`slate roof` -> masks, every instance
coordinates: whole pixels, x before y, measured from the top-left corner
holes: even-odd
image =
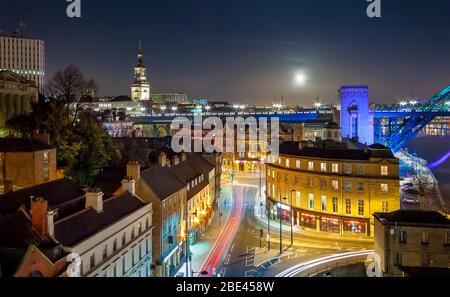
[[[34,139],[11,138],[0,138],[0,152],[31,152],[48,150],[55,148],[42,142]]]
[[[122,182],[126,174],[126,167],[115,168],[117,167],[109,167],[104,169],[103,169],[101,173],[96,177],[94,182],[91,188],[97,188],[101,189],[104,194],[104,199],[110,198],[110,197],[114,196],[114,193],[121,188]]]
[[[141,181],[148,185],[155,193],[161,201],[162,201],[173,195],[185,187],[184,183],[174,172],[171,168],[167,167],[162,167],[156,166],[141,172]]]
[[[385,147],[383,149],[378,146],[369,146],[367,151],[354,145],[349,145],[347,149],[343,148],[335,147],[337,148],[329,147],[305,147],[300,150],[299,143],[295,142],[287,142],[280,144],[279,153],[285,155],[289,155],[302,157],[323,158],[327,159],[348,160],[356,160],[367,161],[371,158],[376,158],[395,159],[394,155],[393,155],[391,150]]]
[[[56,223],[55,226],[55,237],[62,245],[72,247],[101,231],[107,228],[116,222],[124,218],[145,205],[141,200],[127,192],[122,195],[104,201],[103,206],[103,211],[99,213],[94,208],[89,208],[84,210]]]
[[[375,213],[374,217],[385,224],[410,225],[415,226],[424,225],[422,226],[437,225],[441,225],[450,228],[450,219],[449,219],[440,213],[436,211],[420,210],[399,210],[394,212],[388,213]]]
[[[37,197],[41,197],[48,201],[50,209],[58,209],[58,214],[60,218],[83,209],[85,205],[85,192],[71,180],[67,178],[57,180],[6,194],[0,196],[0,214],[5,215],[16,211],[23,205],[29,213],[31,202],[31,196]]]

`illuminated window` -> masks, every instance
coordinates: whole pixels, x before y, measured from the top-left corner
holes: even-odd
[[[302,161],[298,160],[296,162],[296,168],[299,169],[301,168],[301,162]]]
[[[323,212],[327,211],[327,198],[326,196],[322,196],[321,199],[321,204],[322,210]]]
[[[388,184],[381,184],[381,192],[384,193],[388,193]]]
[[[333,213],[338,213],[338,207],[339,199],[335,197],[333,197]]]
[[[351,215],[352,213],[352,204],[351,199],[346,199],[345,203],[346,207],[346,215]]]
[[[358,203],[358,215],[360,216],[364,216],[364,207],[365,205],[364,200],[359,200]]]
[[[388,166],[381,166],[381,175],[384,176],[388,176],[389,172],[388,170]]]
[[[301,203],[301,194],[300,192],[296,192],[296,206],[299,207],[300,207]]]
[[[49,163],[49,152],[47,151],[46,150],[43,154],[43,163],[44,165],[48,165]]]
[[[339,173],[339,164],[332,164],[332,172],[335,173]]]
[[[275,185],[272,185],[272,197],[273,197],[277,196],[274,194],[276,193],[275,190]]]
[[[314,162],[308,162],[308,169],[309,171],[313,171],[314,169]]]
[[[314,210],[314,196],[313,194],[309,194],[308,197],[308,203],[309,209]]]
[[[332,182],[332,186],[333,190],[339,190],[339,181],[337,180],[333,180]]]
[[[290,160],[288,159],[286,159],[286,167],[289,168],[290,166]]]
[[[327,172],[327,164],[325,163],[321,163],[321,172]]]

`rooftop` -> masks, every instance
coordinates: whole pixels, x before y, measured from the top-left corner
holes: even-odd
[[[29,213],[31,202],[30,196],[45,198],[48,202],[51,209],[58,209],[58,213],[60,217],[67,215],[80,210],[84,208],[85,200],[84,196],[85,194],[84,190],[82,189],[71,180],[67,178],[60,179],[32,187],[13,192],[0,196],[0,215],[8,214],[16,211],[23,205]]]
[[[394,212],[388,213],[375,213],[374,216],[376,219],[386,225],[396,224],[399,225],[409,225],[418,226],[422,225],[424,226],[435,225],[439,225],[446,226],[450,229],[450,221],[447,217],[440,213],[436,211],[418,210],[399,210]]]
[[[92,208],[85,209],[65,219],[60,221],[55,224],[55,238],[61,243],[66,246],[74,246],[95,234],[103,230],[137,210],[145,205],[141,200],[127,192],[122,195],[115,197],[105,201],[103,205],[103,212],[98,212]]]
[[[285,155],[289,155],[303,157],[307,157],[342,160],[361,160],[366,161],[372,158],[392,159],[396,159],[390,149],[380,144],[371,145],[366,148],[362,144],[347,140],[343,142],[323,141],[318,143],[310,142],[305,142],[301,143],[297,142],[287,142],[280,144],[279,153]]]
[[[11,138],[0,138],[0,152],[31,152],[48,150],[53,149],[53,147],[43,142],[33,139]]]

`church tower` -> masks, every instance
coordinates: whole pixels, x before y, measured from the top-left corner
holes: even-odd
[[[151,96],[150,89],[150,85],[147,80],[146,68],[143,62],[143,54],[141,40],[139,43],[138,61],[137,65],[134,69],[135,78],[133,83],[131,87],[131,95],[132,101],[149,101]]]

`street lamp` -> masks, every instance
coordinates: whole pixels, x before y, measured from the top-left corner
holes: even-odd
[[[211,110],[211,106],[206,106],[205,109],[209,112]]]
[[[173,105],[172,110],[174,113],[177,111],[177,107],[175,106],[174,107]]]
[[[281,256],[283,252],[282,245],[282,216],[281,212],[282,208],[282,202],[281,195],[279,199],[278,211],[280,223],[280,254]]]
[[[168,108],[165,106],[161,106],[162,113],[164,114],[166,109]]]

